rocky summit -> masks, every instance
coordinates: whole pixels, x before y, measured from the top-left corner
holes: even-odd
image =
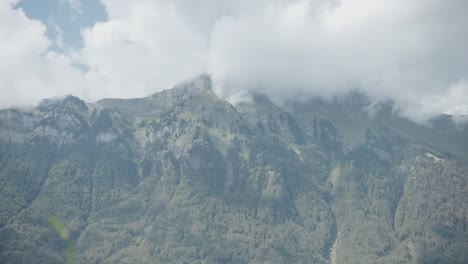
[[[338,263],[468,263],[468,125],[454,123],[451,116],[443,115],[424,124],[417,124],[394,113],[391,103],[379,103],[370,109],[366,97],[358,93],[328,100],[313,98],[301,102],[276,104],[263,95],[254,95],[251,101],[232,105],[214,94],[208,75],[145,98],[133,99],[105,99],[91,104],[72,96],[42,101],[37,107],[0,110],[0,263]]]

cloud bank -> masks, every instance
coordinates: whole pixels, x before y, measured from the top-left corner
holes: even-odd
[[[258,14],[224,18],[216,22],[211,41],[211,62],[210,69],[223,94],[228,96],[237,93],[242,89],[262,92],[275,97],[290,99],[311,95],[332,96],[354,89],[363,90],[376,100],[388,98],[396,100],[406,115],[423,120],[434,114],[450,110],[454,106],[468,103],[468,88],[465,79],[468,73],[468,17],[463,12],[468,9],[468,1],[414,1],[346,0],[339,2],[324,2],[316,7],[309,1],[282,4],[270,3]]]
[[[242,1],[137,0],[133,1],[115,0],[101,0],[108,14],[108,21],[97,23],[91,27],[82,29],[83,47],[64,54],[50,51],[51,41],[45,37],[45,28],[41,22],[28,19],[21,10],[14,9],[15,0],[5,0],[0,5],[0,35],[4,36],[0,43],[0,56],[5,59],[0,62],[0,93],[5,94],[0,101],[1,106],[30,103],[45,97],[70,93],[92,100],[108,97],[140,97],[168,88],[180,81],[205,72],[211,74],[218,94],[230,100],[254,93],[263,93],[275,100],[296,100],[314,96],[328,97],[345,93],[351,90],[361,90],[375,100],[393,99],[404,115],[420,121],[441,113],[466,113],[468,109],[468,48],[468,2],[464,0],[416,0],[412,1],[394,0],[272,0]],[[70,1],[78,6],[80,1]]]

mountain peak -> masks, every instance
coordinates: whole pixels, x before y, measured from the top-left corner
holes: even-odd
[[[88,110],[88,108],[85,102],[79,98],[75,96],[71,95],[66,95],[66,96],[47,99],[42,100],[39,104],[38,109],[42,111],[49,111],[54,109],[59,110],[70,110],[78,112],[83,112]]]
[[[157,97],[161,94],[167,94],[173,96],[181,95],[181,93],[188,95],[194,95],[199,94],[208,90],[212,90],[212,84],[211,77],[205,73],[194,78],[183,81],[177,84],[171,89],[166,90],[161,92],[154,93],[151,97]]]
[[[196,91],[201,91],[208,90],[212,89],[212,82],[211,77],[207,74],[202,74],[194,78],[180,83],[175,86],[176,89],[192,89]]]

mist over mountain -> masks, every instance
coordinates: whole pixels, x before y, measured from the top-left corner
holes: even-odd
[[[73,96],[44,100],[36,107],[0,110],[0,263],[62,263],[67,260],[76,263],[466,263],[468,259],[468,184],[468,124],[453,122],[454,116],[442,115],[424,124],[416,123],[395,113],[392,103],[380,103],[369,108],[369,99],[361,93],[352,93],[336,98],[323,99],[312,97],[296,102],[285,101],[280,105],[260,93],[254,94],[250,100],[233,105],[215,93],[210,77],[202,76],[194,80],[144,98],[130,99],[104,99],[91,104]]]

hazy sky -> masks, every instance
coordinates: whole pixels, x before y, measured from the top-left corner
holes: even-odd
[[[416,120],[423,120],[439,113],[468,113],[468,1],[464,0],[258,0],[221,1],[217,0],[22,0],[0,0],[0,107],[30,104],[46,97],[73,94],[90,101],[106,97],[140,97],[169,88],[178,82],[202,73],[211,73],[217,94],[233,101],[248,96],[253,92],[265,93],[275,100],[298,100],[313,96],[335,96],[357,89],[367,93],[375,100],[393,99],[404,114]]]

